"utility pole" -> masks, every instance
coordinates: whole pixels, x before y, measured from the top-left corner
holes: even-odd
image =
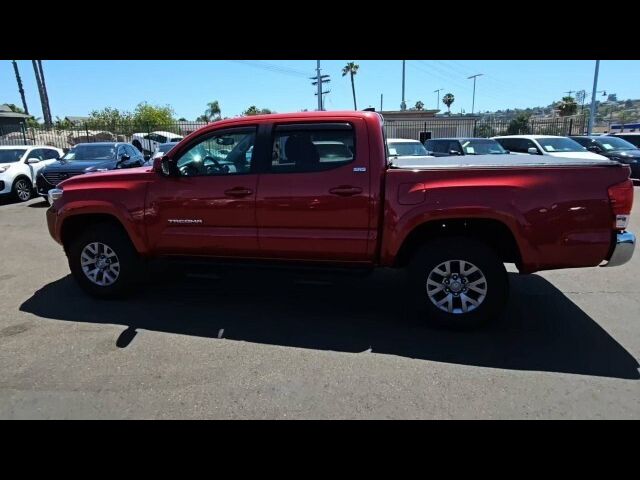
[[[46,103],[47,109],[47,113],[48,117],[45,122],[50,127],[53,123],[50,105],[47,92],[45,78],[42,65],[42,60],[37,60],[38,64],[42,86],[44,97]]]
[[[436,109],[439,109],[439,105],[440,91],[444,90],[441,88],[433,91],[435,92],[433,93],[437,93],[437,98]]]
[[[382,112],[383,108],[383,95],[381,92],[380,103],[380,112]]]
[[[587,135],[591,135],[595,116],[596,100],[597,89],[597,85],[599,70],[599,65],[600,61],[596,60],[595,70],[594,75],[593,88],[591,102],[591,108],[588,126]]]
[[[403,60],[402,63],[402,100],[401,105],[400,107],[402,111],[406,111],[405,92],[405,60]]]
[[[48,118],[46,103],[43,90],[39,71],[36,60],[32,60],[32,64],[33,66],[36,79],[37,86],[39,93],[43,115],[44,122],[47,124]]]
[[[326,83],[330,82],[329,75],[321,75],[320,60],[317,60],[316,77],[309,77],[313,80],[316,80],[311,84],[317,86],[317,92],[314,94],[318,96],[318,111],[323,111],[323,94],[331,93],[330,90],[324,91],[322,85]]]
[[[570,95],[575,91],[571,90],[569,91],[563,92],[566,93],[568,94],[568,96],[572,96]]]
[[[12,60],[13,65],[19,90],[21,97],[24,112],[28,115],[29,115],[28,107],[27,106],[26,99],[18,67],[16,60]]]
[[[482,73],[474,75],[468,77],[468,79],[472,79],[473,77],[473,90],[472,109],[471,113],[473,116],[474,111],[475,101],[476,81],[476,78],[483,75]]]

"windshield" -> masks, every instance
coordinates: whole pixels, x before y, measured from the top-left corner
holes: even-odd
[[[26,151],[26,149],[0,149],[0,163],[11,163],[19,161]]]
[[[389,155],[394,156],[428,156],[427,150],[425,148],[420,142],[416,141],[417,142],[405,142],[399,143],[392,142],[388,144]]]
[[[507,154],[507,151],[495,140],[488,139],[486,140],[466,140],[462,141],[462,146],[466,155],[471,155],[500,154]]]
[[[636,147],[631,143],[621,138],[607,136],[602,138],[595,139],[596,143],[597,143],[606,151],[623,150],[627,150],[636,149]]]
[[[62,158],[63,161],[84,161],[107,160],[111,160],[115,159],[116,149],[114,145],[78,145],[70,149]]]
[[[550,153],[565,152],[584,152],[588,150],[579,144],[579,143],[571,139],[562,137],[545,137],[543,138],[538,138],[537,140],[545,151]]]

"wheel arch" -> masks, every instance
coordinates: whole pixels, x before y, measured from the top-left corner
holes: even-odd
[[[131,242],[135,249],[139,251],[138,247],[122,221],[114,215],[110,213],[83,213],[85,214],[70,215],[64,220],[60,228],[60,240],[67,252],[69,244],[80,232],[99,224],[106,224],[123,232]]]
[[[522,261],[521,249],[511,229],[504,222],[491,218],[472,218],[448,218],[432,220],[417,225],[404,239],[395,257],[395,267],[405,267],[417,251],[426,243],[437,238],[462,236],[480,241],[492,248],[504,263],[514,263],[520,268]]]

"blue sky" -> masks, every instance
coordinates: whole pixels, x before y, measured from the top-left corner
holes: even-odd
[[[219,100],[224,116],[235,116],[251,105],[283,112],[305,109],[314,110],[317,106],[315,91],[308,78],[315,74],[316,60],[273,60],[239,61],[221,60],[183,61],[52,60],[43,62],[53,116],[86,115],[92,110],[109,106],[123,110],[133,110],[139,102],[173,106],[177,116],[192,120],[203,113],[208,101]],[[436,107],[436,89],[443,88],[439,96],[451,91],[455,96],[452,112],[471,111],[473,81],[466,77],[479,73],[485,74],[477,79],[475,111],[542,106],[560,99],[566,91],[584,89],[591,93],[595,61],[490,60],[408,60],[406,68],[406,100],[409,107],[421,99],[429,109]],[[401,98],[401,82],[402,62],[398,60],[354,60],[361,66],[355,82],[359,110],[370,106],[380,109],[380,93],[384,94],[384,110],[399,109]],[[608,61],[601,61],[598,89],[617,94],[619,99],[640,98],[640,61]],[[350,81],[341,75],[341,69],[348,60],[322,60],[322,73],[331,75],[325,105],[327,110],[353,109]],[[0,103],[21,103],[11,62],[3,59],[0,63]],[[41,118],[42,114],[31,61],[18,60],[30,111]],[[447,110],[441,102],[438,108]]]

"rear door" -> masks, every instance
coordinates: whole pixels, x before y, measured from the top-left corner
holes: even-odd
[[[367,244],[370,238],[369,222],[370,200],[369,146],[365,122],[358,118],[347,122],[324,122],[285,123],[273,125],[270,134],[271,158],[260,177],[256,202],[256,214],[260,252],[262,257],[281,259],[323,261],[365,261],[367,257]]]

